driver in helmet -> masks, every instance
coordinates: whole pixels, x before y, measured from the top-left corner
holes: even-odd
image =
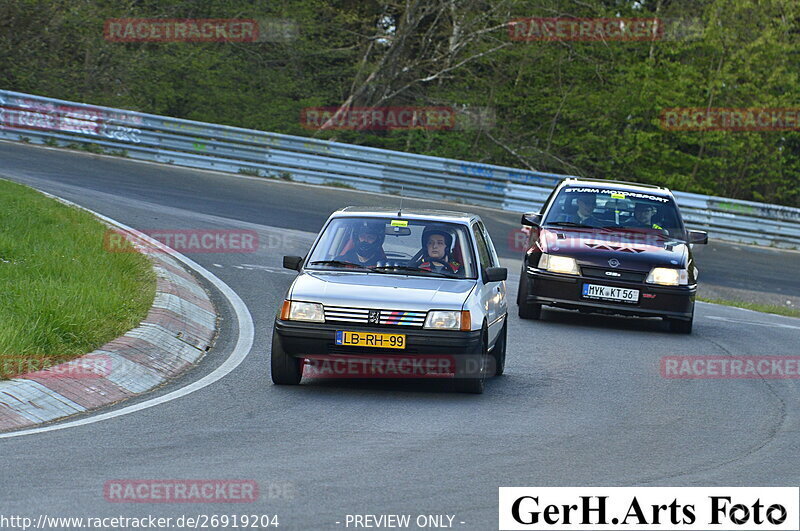
[[[434,226],[429,226],[424,229],[422,236],[422,248],[420,260],[418,267],[429,271],[439,272],[463,276],[462,265],[452,260],[450,254],[453,241],[453,236],[448,230],[442,227]]]
[[[633,215],[626,224],[627,227],[654,229],[666,233],[665,229],[653,221],[654,216],[658,210],[654,204],[640,202],[635,205]]]
[[[338,259],[362,266],[375,266],[379,260],[385,260],[386,258],[382,247],[385,237],[385,227],[383,223],[379,222],[359,222],[353,231],[353,236],[354,246]]]

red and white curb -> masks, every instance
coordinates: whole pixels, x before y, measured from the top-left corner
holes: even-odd
[[[146,318],[140,326],[113,340],[87,355],[41,371],[0,382],[0,431],[23,428],[92,410],[139,394],[154,388],[180,373],[198,361],[213,342],[216,326],[216,313],[209,297],[201,285],[170,256],[161,253],[152,257],[157,281],[155,300]]]

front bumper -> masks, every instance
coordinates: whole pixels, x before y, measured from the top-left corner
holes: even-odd
[[[692,318],[697,285],[669,287],[635,282],[616,281],[576,275],[561,275],[538,270],[529,270],[524,273],[527,277],[527,292],[522,299],[530,304],[539,304],[570,309],[586,310],[595,312],[646,317],[665,317],[687,319]],[[583,298],[581,289],[585,283],[639,290],[639,302],[629,303]]]
[[[309,360],[382,360],[383,364],[418,362],[424,360],[427,367],[433,363],[437,369],[453,377],[462,378],[478,377],[485,370],[490,370],[483,364],[491,364],[491,359],[483,359],[482,331],[462,331],[411,329],[400,327],[371,327],[342,324],[312,323],[275,320],[274,337],[279,343],[285,354],[294,358]],[[405,335],[406,349],[397,349],[335,345],[335,333],[342,330],[367,333],[396,333]],[[397,377],[427,377],[413,371]]]

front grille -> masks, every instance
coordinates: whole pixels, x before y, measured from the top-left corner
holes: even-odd
[[[374,347],[361,347],[337,345],[333,344],[328,344],[326,350],[328,355],[337,355],[372,356],[377,355],[390,356],[394,355],[399,356],[415,355],[419,354],[419,349],[415,348],[399,349],[390,349]]]
[[[582,266],[582,274],[587,277],[600,278],[607,280],[614,280],[640,283],[645,281],[646,273],[620,270],[615,270],[600,268]],[[606,272],[614,273],[614,275],[607,275]]]
[[[408,326],[421,328],[424,324],[426,316],[426,312],[416,312],[412,311],[358,308],[336,307],[324,306],[325,322],[340,322],[361,324],[365,325]],[[370,312],[378,312],[379,316],[377,322],[370,320]]]

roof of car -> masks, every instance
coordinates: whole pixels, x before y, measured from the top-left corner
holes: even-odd
[[[407,219],[467,223],[473,220],[481,219],[478,215],[472,213],[442,210],[410,209],[402,209],[399,213],[397,208],[368,207],[359,207],[351,206],[335,211],[331,217],[348,217],[352,216],[365,217],[391,217],[397,219]]]
[[[562,186],[591,186],[607,188],[614,188],[624,190],[646,193],[668,197],[672,196],[671,191],[667,188],[659,186],[640,183],[636,183],[623,181],[596,179],[585,179],[569,178],[562,181]]]

